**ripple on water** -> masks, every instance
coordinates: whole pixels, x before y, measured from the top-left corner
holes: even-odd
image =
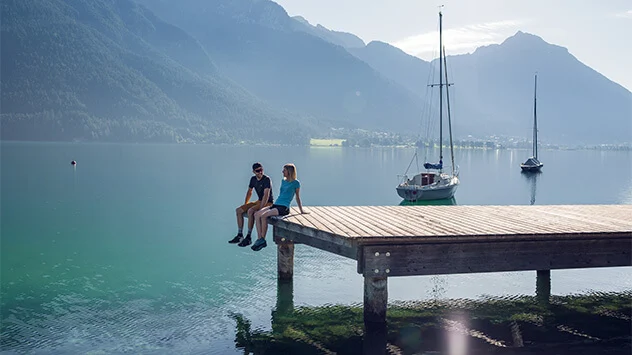
[[[228,316],[207,302],[196,299],[189,299],[179,302],[171,302],[170,307],[161,307],[162,299],[137,299],[113,302],[100,299],[88,299],[77,293],[57,296],[51,301],[43,305],[46,313],[35,313],[23,307],[14,307],[3,323],[2,348],[22,352],[52,351],[59,352],[85,352],[89,350],[111,353],[146,351],[189,352],[196,349],[207,348],[216,339],[232,339],[231,333],[234,323]]]

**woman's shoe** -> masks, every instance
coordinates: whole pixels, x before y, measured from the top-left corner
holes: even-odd
[[[266,240],[263,238],[258,238],[255,242],[253,246],[250,248],[254,251],[258,251],[267,246]]]

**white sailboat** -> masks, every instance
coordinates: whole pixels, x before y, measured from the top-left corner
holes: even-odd
[[[426,172],[420,172],[409,179],[407,175],[408,171],[403,175],[403,180],[396,188],[398,195],[406,201],[417,201],[449,199],[453,198],[459,184],[458,172],[455,170],[452,136],[451,119],[450,114],[449,87],[447,71],[447,63],[445,57],[445,49],[442,44],[442,13],[439,11],[439,84],[435,84],[429,85],[432,87],[439,86],[439,162],[435,164],[426,162],[424,165]],[[446,90],[446,97],[449,128],[450,149],[452,168],[450,173],[443,171],[443,91],[444,85]],[[416,152],[413,158],[416,159]],[[445,83],[442,81],[445,77]]]
[[[540,162],[538,158],[537,135],[538,131],[537,126],[537,74],[535,75],[534,94],[534,110],[533,139],[533,155],[527,159],[525,163],[521,164],[521,168],[523,172],[539,172],[543,166],[543,163]]]

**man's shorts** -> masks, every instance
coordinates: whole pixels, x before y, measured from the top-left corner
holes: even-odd
[[[253,201],[255,202],[250,202],[240,206],[241,210],[245,213],[251,208],[257,206],[259,203],[259,201]],[[266,203],[264,207],[272,206],[272,203],[268,202],[269,203]],[[256,208],[256,210],[259,210],[261,208]]]

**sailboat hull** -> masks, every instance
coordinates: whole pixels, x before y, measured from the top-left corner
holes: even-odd
[[[535,156],[529,158],[526,162],[520,165],[523,172],[535,172],[539,171],[543,167],[543,163],[540,162]]]
[[[521,167],[522,171],[525,172],[540,172],[543,165],[544,164],[534,165],[526,165],[522,164]]]
[[[457,190],[459,183],[457,176],[452,176],[447,179],[443,179],[439,182],[428,185],[406,184],[408,183],[401,184],[396,188],[398,195],[405,200],[413,202],[417,201],[438,200],[449,199],[453,198]]]

